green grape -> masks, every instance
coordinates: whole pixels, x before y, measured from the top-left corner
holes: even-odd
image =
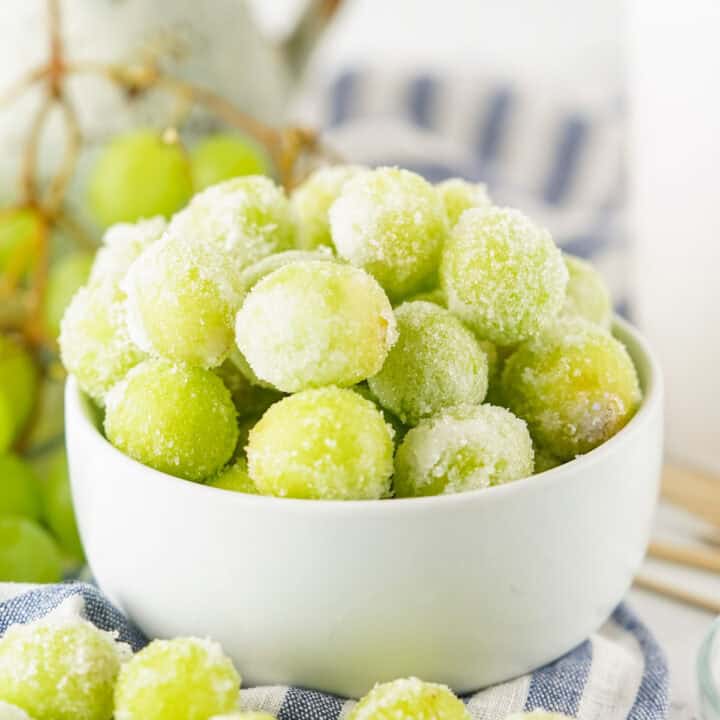
[[[47,532],[32,520],[18,516],[0,516],[0,582],[52,583],[61,580],[62,571],[60,552],[55,542]],[[0,691],[0,699],[10,699],[3,696]]]
[[[144,358],[144,353],[131,341],[126,323],[125,296],[116,286],[109,284],[82,288],[75,294],[62,320],[59,342],[62,360],[67,371],[74,375],[81,389],[102,406],[109,390],[126,375],[128,371]]]
[[[83,602],[81,596],[75,594],[42,619],[30,623],[11,626],[0,640],[0,699],[18,706],[39,720],[110,720],[113,713],[113,689],[122,664],[132,655],[129,646],[116,641],[117,633],[103,632],[81,617]]]
[[[220,472],[216,477],[206,483],[212,487],[248,494],[257,494],[258,490],[249,475],[248,470],[247,462],[245,458],[239,458],[236,462]]]
[[[5,410],[0,410],[0,435],[8,437],[7,429],[3,432],[3,426],[12,425],[12,429],[9,434],[11,442],[4,444],[0,436],[0,450],[5,446],[5,450],[19,436],[26,426],[36,401],[38,377],[34,362],[30,354],[19,342],[8,336],[0,334],[0,396],[4,397]],[[10,415],[10,422],[1,418]]]
[[[117,384],[108,395],[105,420],[105,431],[110,442],[131,457],[155,469],[193,481],[202,481],[216,474],[230,459],[236,447],[238,432],[235,409],[229,391],[214,373],[202,369],[172,364],[162,360],[147,360],[130,371],[124,380]]]
[[[77,526],[70,486],[66,452],[61,450],[55,454],[50,462],[43,487],[43,512],[45,521],[57,539],[62,551],[75,562],[79,563],[84,560],[84,553]]]
[[[250,433],[247,451],[250,476],[261,493],[281,497],[336,500],[377,499],[387,495],[392,468],[393,447],[392,432],[375,405],[351,390],[329,387],[304,391],[285,398],[269,408]]]
[[[440,306],[440,307],[447,308],[447,300],[443,291],[442,288],[434,288],[434,289],[418,293],[407,299],[407,302],[418,301],[430,302]]]
[[[206,720],[214,715],[231,712],[238,707],[241,679],[232,662],[224,653],[220,645],[208,639],[190,638],[178,638],[171,640],[155,640],[137,654],[122,667],[115,690],[115,720]]]
[[[337,165],[317,169],[294,190],[291,196],[291,203],[298,219],[298,246],[305,249],[313,249],[319,247],[333,247],[329,223],[328,213],[331,206],[338,197],[346,181],[366,168],[354,165]]]
[[[448,409],[433,417],[422,421],[417,427],[410,430],[397,451],[394,482],[396,496],[401,497],[423,496],[454,493],[486,488],[533,475],[533,445],[525,423],[503,408],[487,405],[472,406],[466,405]]]
[[[246,267],[240,274],[240,283],[244,292],[248,292],[263,278],[282,267],[298,262],[315,261],[336,261],[331,251],[325,248],[320,248],[314,251],[296,250],[290,250],[270,255]]]
[[[73,252],[51,266],[49,273],[45,302],[45,324],[52,337],[58,337],[60,330],[60,326],[63,315],[72,298],[79,288],[84,285],[88,278],[93,262],[93,257],[90,253],[82,252]]]
[[[14,440],[15,428],[15,422],[9,400],[4,390],[0,387],[0,453],[6,452],[11,446]]]
[[[506,362],[502,377],[502,394],[511,410],[526,420],[535,441],[560,460],[569,460],[598,446],[618,432],[633,416],[640,404],[641,396],[637,373],[625,347],[602,328],[580,319],[559,323],[539,337],[521,346]]]
[[[500,345],[511,345],[536,335],[558,316],[564,302],[568,273],[560,251],[555,245],[549,233],[533,223],[518,211],[504,208],[466,210],[452,232],[444,250],[441,267],[441,280],[448,299],[448,308],[470,326],[481,337]]]
[[[198,191],[226,180],[240,176],[257,175],[272,175],[272,166],[269,158],[263,147],[249,137],[235,134],[220,133],[205,138],[191,152],[191,163],[195,190]]]
[[[239,418],[260,415],[271,405],[283,397],[282,393],[273,389],[253,384],[246,374],[246,364],[239,351],[235,347],[231,352],[227,360],[214,371],[223,381],[230,392]]]
[[[470,716],[464,704],[453,693],[449,688],[443,685],[428,683],[412,677],[377,685],[356,704],[347,720],[470,720]]]
[[[534,448],[535,462],[535,474],[538,474],[562,465],[563,461],[559,459],[540,446],[536,444]]]
[[[262,279],[246,297],[236,319],[236,337],[237,345],[257,377],[286,392],[328,385],[350,386],[363,380],[379,371],[396,337],[394,316],[388,298],[375,280],[362,270],[346,265],[324,262],[298,262],[281,268]]]
[[[393,438],[396,445],[404,438],[409,429],[397,416],[383,407],[380,403],[378,399],[371,390],[366,381],[352,387],[351,389],[367,400],[371,401],[382,413],[386,422],[393,430],[394,434]]]
[[[97,221],[101,226],[108,226],[118,222],[130,222],[159,215],[169,217],[187,203],[193,192],[191,167],[185,152],[180,144],[174,140],[167,140],[153,130],[140,129],[115,137],[100,153],[92,172],[88,189],[88,201]]]
[[[612,305],[609,291],[602,277],[591,264],[577,257],[564,253],[564,259],[569,275],[565,304],[562,311],[562,315],[568,317],[581,317],[609,330],[612,322]]]
[[[9,264],[13,260],[13,270],[21,276],[28,272],[34,263],[36,254],[34,246],[37,242],[43,227],[42,217],[34,210],[30,208],[15,208],[0,210],[0,275],[10,269]],[[18,253],[23,254],[16,266],[15,259]]]
[[[486,209],[493,206],[485,184],[481,183],[473,183],[457,178],[452,178],[440,183],[436,186],[444,205],[450,226],[454,227],[465,210],[472,208],[482,208]]]
[[[397,415],[404,424],[415,425],[421,419],[435,414],[444,408],[462,403],[477,404],[482,402],[487,391],[488,371],[487,358],[471,331],[448,311],[431,302],[405,302],[395,310],[398,329],[398,338],[380,371],[368,379],[368,385],[383,407]]]
[[[434,188],[417,174],[396,168],[381,168],[359,173],[344,184],[340,195],[329,211],[332,240],[340,256],[352,264],[363,268],[375,277],[394,301],[419,291],[432,280],[447,233],[447,222],[443,206]]]
[[[15,455],[0,455],[0,516],[9,515],[18,515],[34,520],[38,520],[40,516],[40,484],[32,468],[25,462]]]
[[[28,714],[23,710],[15,705],[11,705],[0,700],[0,720],[32,720]]]

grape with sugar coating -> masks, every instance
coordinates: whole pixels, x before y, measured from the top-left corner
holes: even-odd
[[[247,494],[258,494],[258,490],[249,475],[248,470],[247,461],[243,456],[234,463],[223,470],[214,478],[207,483],[208,486]]]
[[[527,421],[535,441],[560,460],[569,460],[598,446],[614,435],[632,418],[641,401],[641,392],[635,367],[625,347],[602,328],[583,320],[579,319],[557,323],[539,337],[523,345],[507,360],[502,377],[502,394],[509,408]]]
[[[112,284],[85,287],[77,292],[66,311],[62,321],[59,341],[62,360],[65,367],[76,379],[81,389],[102,406],[110,389],[126,375],[128,371],[142,361],[144,354],[130,338],[126,322],[125,294]]]
[[[547,450],[536,444],[534,448],[535,452],[535,474],[538,474],[550,470],[563,464],[563,461],[553,455]]]
[[[14,515],[0,516],[0,582],[50,583],[59,581],[62,575],[61,556],[55,540],[37,523],[27,518]]]
[[[454,493],[485,488],[513,481],[533,474],[533,446],[526,424],[506,409],[490,405],[471,406],[465,405],[448,409],[431,418],[424,420],[406,435],[396,454],[394,486],[397,497],[423,496]]]
[[[597,270],[589,263],[577,257],[564,253],[564,259],[569,275],[565,303],[562,310],[562,315],[569,317],[581,317],[604,328],[609,329],[612,322],[612,305],[608,288],[604,280]]]
[[[290,250],[270,255],[246,267],[240,274],[240,283],[244,292],[248,292],[263,278],[282,267],[298,262],[321,261],[336,261],[331,251],[326,248],[319,248],[315,250]]]
[[[198,191],[232,178],[251,175],[270,175],[272,171],[271,162],[264,148],[249,137],[230,133],[218,133],[204,138],[191,152],[191,163],[195,190]]]
[[[442,284],[447,296],[449,309],[468,324],[481,337],[500,345],[512,345],[535,335],[557,317],[564,303],[568,272],[559,249],[555,245],[549,233],[518,211],[506,208],[468,209],[453,230],[443,252],[441,271]]]
[[[0,454],[0,516],[7,515],[17,515],[36,520],[40,517],[40,483],[31,466],[14,454]]]
[[[464,211],[471,208],[490,208],[492,204],[486,185],[482,183],[474,183],[458,178],[452,178],[438,184],[436,188],[444,204],[450,226],[452,227],[456,225]]]
[[[69,254],[50,267],[44,307],[45,321],[46,328],[52,337],[58,337],[60,330],[60,324],[64,313],[72,298],[80,287],[84,285],[87,280],[93,261],[93,256],[89,253],[80,251]]]
[[[331,206],[338,197],[345,183],[366,168],[354,165],[336,165],[317,169],[294,190],[291,196],[291,203],[298,219],[298,246],[305,249],[311,249],[321,246],[333,247],[330,229],[328,213]]]
[[[285,398],[271,407],[251,431],[247,451],[250,475],[260,493],[282,497],[336,500],[379,499],[387,494],[392,470],[393,446],[392,431],[375,405],[351,390],[332,387],[304,391]]]
[[[347,265],[323,262],[300,262],[283,267],[262,279],[245,298],[236,320],[236,335],[237,345],[257,377],[286,392],[330,385],[351,386],[380,371],[396,335],[394,315],[387,296],[375,280],[363,270]]]
[[[359,701],[350,714],[348,720],[425,720],[470,720],[470,716],[465,706],[447,686],[427,682],[411,677],[377,685]]]
[[[404,303],[395,309],[398,331],[398,338],[380,372],[368,379],[369,387],[382,405],[396,415],[406,424],[415,425],[422,418],[433,415],[445,408],[463,403],[478,404],[482,402],[487,391],[488,369],[487,358],[471,331],[448,311],[432,303],[419,301]]]
[[[332,239],[339,255],[354,265],[362,267],[374,276],[394,301],[417,291],[435,274],[441,249],[447,234],[447,221],[444,208],[435,188],[418,175],[409,171],[396,168],[382,168],[359,173],[345,183],[339,196],[329,211]]]
[[[0,699],[20,707],[38,720],[110,720],[113,712],[113,689],[122,664],[131,654],[130,647],[116,640],[118,634],[101,631],[81,616],[83,604],[81,596],[75,594],[42,619],[30,623],[11,626],[0,641]]]
[[[28,350],[15,339],[0,333],[0,406],[0,424],[5,426],[4,432],[0,426],[0,451],[7,449],[26,427],[37,396],[37,374],[34,362]]]
[[[155,640],[137,654],[122,667],[115,690],[115,720],[206,720],[214,715],[231,712],[238,707],[241,678],[230,659],[226,656],[218,643],[205,639],[187,637],[168,640]]]
[[[254,384],[248,378],[247,363],[235,347],[223,364],[214,370],[229,390],[239,418],[260,415],[271,405],[283,397],[282,393],[270,388]]]
[[[147,360],[133,369],[107,396],[105,428],[108,439],[127,455],[153,468],[188,480],[201,481],[214,475],[229,461],[236,447],[238,432],[235,409],[229,391],[215,374],[203,369],[173,364],[163,360]]]
[[[0,700],[0,720],[33,720],[25,711],[15,705],[11,705]]]

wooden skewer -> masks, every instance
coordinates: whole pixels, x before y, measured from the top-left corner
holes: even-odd
[[[720,478],[714,477],[709,474],[689,468],[666,464],[663,471],[662,486],[662,497],[670,502],[681,507],[715,525],[720,528]]]
[[[644,576],[639,575],[634,578],[634,585],[639,588],[650,591],[677,601],[706,611],[718,615],[720,614],[720,601],[688,591],[682,589],[668,583]]]
[[[679,545],[658,541],[654,541],[649,544],[648,552],[649,556],[674,563],[712,572],[720,573],[720,552],[716,550],[710,550]]]

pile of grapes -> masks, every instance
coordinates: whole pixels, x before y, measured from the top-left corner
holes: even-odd
[[[517,210],[493,206],[484,187],[453,179],[434,187],[419,176],[403,169],[344,166],[318,170],[289,196],[268,178],[256,174],[208,186],[168,221],[158,217],[110,227],[86,284],[74,297],[62,321],[60,340],[63,363],[103,412],[106,437],[127,455],[153,468],[188,480],[246,493],[320,500],[367,500],[464,492],[514,481],[586,453],[618,432],[631,418],[642,400],[637,375],[626,349],[610,333],[611,307],[607,289],[594,269],[577,258],[563,256],[548,232]]]

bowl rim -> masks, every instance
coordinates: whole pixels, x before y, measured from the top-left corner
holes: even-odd
[[[258,507],[276,506],[286,511],[311,509],[316,512],[383,513],[398,513],[443,505],[450,506],[472,502],[491,502],[496,498],[522,492],[529,488],[560,484],[571,475],[577,482],[577,476],[585,469],[602,462],[606,456],[631,439],[650,418],[654,417],[662,402],[663,382],[658,360],[644,336],[631,324],[618,316],[614,316],[612,332],[627,348],[627,340],[632,341],[633,349],[628,348],[635,364],[644,364],[645,373],[642,404],[631,420],[615,435],[598,447],[557,467],[505,484],[458,493],[423,497],[393,498],[389,502],[381,500],[325,500],[277,497],[234,492],[187,480],[160,471],[140,463],[113,446],[105,437],[91,418],[92,412],[89,399],[82,393],[73,375],[67,378],[65,397],[66,426],[72,426],[79,419],[81,432],[96,441],[119,462],[144,472],[158,482],[171,486],[168,491],[186,492],[195,496],[218,497],[222,494],[226,502]]]

